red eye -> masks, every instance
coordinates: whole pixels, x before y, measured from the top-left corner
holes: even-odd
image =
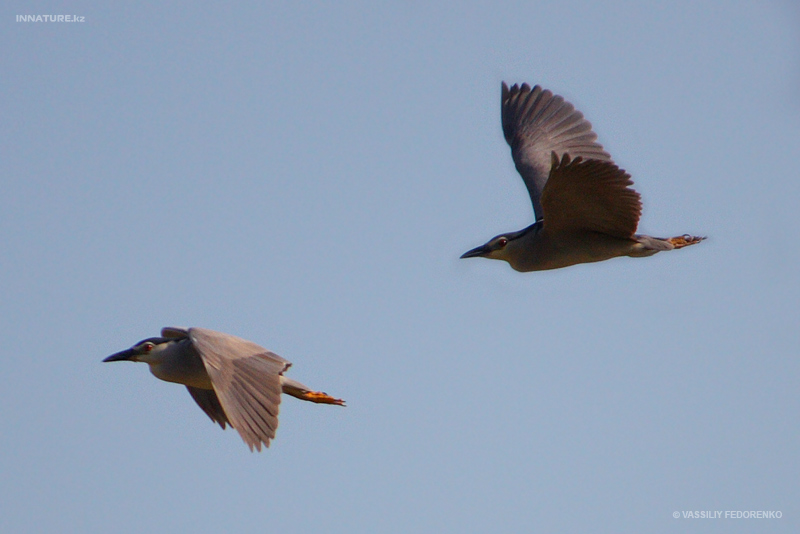
[[[142,350],[147,353],[149,353],[152,349],[155,346],[151,343],[148,343],[142,347]]]
[[[500,248],[504,247],[507,245],[508,241],[508,239],[503,237],[498,240],[498,244]]]

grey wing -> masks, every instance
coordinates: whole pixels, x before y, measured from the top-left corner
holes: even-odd
[[[189,335],[193,345],[200,355],[211,380],[216,396],[229,424],[237,430],[247,445],[260,451],[262,445],[269,446],[270,440],[274,438],[278,423],[278,416],[282,390],[280,376],[291,364],[279,356],[252,342],[230,335],[199,328],[189,328]],[[206,413],[216,420],[202,404],[198,402]]]
[[[187,389],[192,397],[205,413],[210,417],[213,422],[218,424],[225,430],[226,424],[230,424],[226,415],[214,390],[203,389],[187,386]]]
[[[552,169],[542,195],[542,204],[544,211],[544,229],[549,232],[590,231],[603,233],[624,239],[633,237],[641,214],[641,204],[640,195],[630,187],[633,183],[629,174],[612,163],[607,161],[577,159],[570,161],[569,155],[565,154],[558,160],[556,154],[552,153]]]
[[[513,160],[529,192],[537,221],[543,218],[541,196],[549,175],[551,164],[551,152],[556,152],[559,158],[566,152],[572,156],[611,162],[610,156],[596,140],[597,136],[592,130],[591,125],[573,105],[548,90],[544,90],[538,85],[532,88],[527,84],[515,85],[510,88],[503,82],[502,87],[501,112],[504,136],[511,148]]]
[[[183,338],[188,336],[188,329],[183,327],[164,327],[161,331],[161,336],[165,338]]]

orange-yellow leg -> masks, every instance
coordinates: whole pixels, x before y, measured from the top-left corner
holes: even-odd
[[[677,249],[692,245],[700,242],[706,238],[704,237],[694,236],[687,234],[683,234],[685,235],[669,238],[666,240],[669,242]]]
[[[307,391],[308,392],[303,392],[297,395],[301,399],[317,403],[330,404],[344,406],[346,401],[332,397],[327,394],[323,392]]]

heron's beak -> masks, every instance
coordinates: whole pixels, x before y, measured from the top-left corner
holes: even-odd
[[[487,245],[481,245],[481,246],[474,248],[463,254],[460,258],[463,259],[465,258],[480,257],[484,256],[490,253],[491,251]]]
[[[130,361],[134,360],[137,354],[133,349],[128,349],[123,351],[116,353],[104,359],[103,362],[126,361]]]

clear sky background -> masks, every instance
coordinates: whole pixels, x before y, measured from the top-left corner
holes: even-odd
[[[195,3],[5,2],[0,11],[0,178],[0,330],[2,365],[0,456],[0,532],[313,532],[337,533],[644,532],[800,532],[799,319],[800,10],[792,2],[684,1],[655,3],[613,0],[467,3],[257,2],[235,7]],[[526,227],[534,216],[500,128],[500,83],[539,83],[570,100],[586,115],[615,161],[631,173],[645,205],[640,231],[662,237],[690,233],[710,236],[698,246],[645,259],[625,258],[549,272],[517,274],[506,263],[458,257],[496,234]],[[203,326],[251,339],[294,362],[289,376],[348,401],[346,409],[284,399],[278,436],[268,451],[252,455],[236,433],[215,427],[182,387],[155,380],[144,365],[100,361],[169,325]],[[673,511],[781,510],[782,519],[674,519]],[[14,17],[26,14],[68,14],[86,17],[84,23],[21,23]]]

